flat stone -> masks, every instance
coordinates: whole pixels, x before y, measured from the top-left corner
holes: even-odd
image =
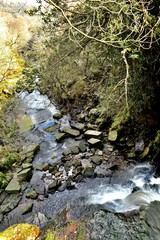
[[[21,189],[21,187],[18,181],[16,180],[18,179],[12,179],[9,183],[5,190],[6,192],[11,193],[16,193],[20,191]]]
[[[40,145],[38,144],[33,143],[33,144],[28,145],[24,145],[23,148],[23,152],[21,153],[25,154],[29,154],[30,153],[35,154],[40,147]]]
[[[115,130],[111,131],[109,131],[108,139],[109,141],[113,141],[113,142],[117,140],[118,134],[119,133]]]
[[[58,128],[59,130],[60,125],[59,124],[55,124],[54,126],[49,127],[45,129],[45,131],[51,133],[57,130]]]
[[[32,169],[31,168],[27,168],[23,170],[17,174],[18,180],[21,181],[26,181],[30,180],[30,179],[32,175]]]
[[[76,123],[72,123],[71,126],[76,129],[82,131],[84,129],[85,125],[85,124],[77,122]]]
[[[80,135],[80,131],[78,130],[73,129],[65,127],[61,130],[64,132],[72,136],[76,137]]]
[[[102,161],[100,157],[95,155],[96,156],[91,156],[91,161],[97,165],[100,165]]]
[[[6,198],[0,206],[0,213],[1,211],[3,215],[4,214],[7,213],[11,211],[16,207],[17,207],[18,203],[20,202],[21,198],[20,194],[19,193],[17,194],[12,194],[6,197]]]
[[[23,163],[22,166],[23,169],[30,168],[34,167],[33,166],[32,163]],[[20,172],[20,171],[19,170],[19,172]]]
[[[54,135],[54,136],[57,141],[60,141],[65,138],[66,134],[67,133],[58,133]]]
[[[80,141],[78,146],[81,152],[85,152],[87,149],[85,142],[81,141]]]
[[[19,128],[19,131],[21,134],[26,132],[34,128],[34,125],[32,121],[30,116],[24,115],[20,115],[22,116],[19,116],[17,120],[17,124]]]
[[[91,169],[93,165],[90,160],[86,159],[82,159],[81,162],[82,167],[84,168],[91,167]]]
[[[50,191],[54,191],[55,190],[59,187],[60,183],[58,180],[54,180],[53,182],[49,184],[47,189],[50,193]]]
[[[79,148],[75,146],[76,147],[71,147],[70,149],[73,154],[78,154],[79,152]]]
[[[71,150],[70,149],[66,149],[63,151],[63,155],[66,156],[70,154],[71,154]]]
[[[89,144],[93,146],[94,145],[101,143],[101,140],[94,138],[90,138],[88,141]]]
[[[102,132],[94,130],[88,130],[84,133],[85,135],[85,136],[89,138],[94,137],[92,138],[96,137],[94,138],[100,138],[102,134]]]
[[[29,202],[30,203],[24,203],[19,205],[18,208],[22,209],[22,215],[27,214],[25,213],[31,212],[33,207],[33,203]]]

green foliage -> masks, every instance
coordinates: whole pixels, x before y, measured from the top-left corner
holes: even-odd
[[[9,183],[7,181],[4,173],[0,172],[0,189],[4,189],[7,185]]]
[[[101,118],[105,121],[109,118],[121,119],[121,122],[129,117],[137,119],[142,111],[152,106],[158,96],[155,92],[155,82],[159,82],[157,73],[158,71],[159,28],[160,30],[159,13],[159,7],[156,0],[152,1],[134,1],[126,2],[125,0],[111,1],[95,1],[91,0],[83,1],[83,5],[79,3],[72,6],[72,3],[57,1],[47,1],[50,7],[46,10],[40,7],[36,10],[36,14],[40,14],[44,22],[44,27],[40,37],[33,39],[31,51],[27,54],[26,59],[30,59],[31,66],[35,69],[42,80],[40,86],[42,91],[47,93],[56,100],[64,104],[68,103],[79,105],[90,107],[98,104],[101,114]]]

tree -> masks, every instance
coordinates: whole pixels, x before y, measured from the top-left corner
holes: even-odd
[[[47,41],[49,52],[50,69],[55,69],[56,77],[53,76],[54,81],[49,80],[50,84],[59,85],[59,90],[61,88],[67,92],[68,84],[66,75],[66,82],[62,80],[65,70],[68,74],[69,67],[66,63],[70,60],[75,69],[74,74],[78,76],[83,67],[83,78],[97,81],[95,72],[92,68],[94,60],[97,64],[96,69],[101,79],[100,83],[104,83],[107,74],[108,78],[106,86],[96,83],[99,90],[102,94],[99,100],[99,105],[102,106],[103,113],[117,115],[117,109],[127,115],[140,112],[146,107],[150,106],[153,100],[155,85],[153,81],[154,76],[158,80],[156,73],[158,72],[159,55],[160,31],[159,5],[157,0],[150,1],[138,0],[140,1],[122,0],[111,0],[105,1],[101,0],[62,1],[46,0],[47,5],[45,10],[41,5],[39,9],[45,24],[46,31],[51,34],[49,42]],[[73,80],[69,85],[74,92],[75,83]],[[151,76],[147,69],[155,69]],[[106,73],[105,66],[111,66],[110,70]],[[45,74],[48,68],[43,65]],[[50,75],[48,79],[52,77],[52,71]],[[42,4],[45,1],[38,1]],[[84,85],[81,91],[84,92]],[[85,59],[83,63],[79,63]],[[73,68],[71,72],[73,76]],[[140,91],[136,90],[140,87]],[[76,69],[75,64],[78,64]],[[76,55],[78,56],[78,63]],[[85,83],[87,86],[87,79]],[[137,95],[135,98],[135,91]]]

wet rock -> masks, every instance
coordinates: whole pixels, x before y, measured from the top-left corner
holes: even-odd
[[[19,181],[29,181],[31,179],[32,175],[32,169],[31,168],[27,168],[21,171],[17,174],[17,177]]]
[[[69,155],[70,153],[71,155],[71,150],[69,149],[65,149],[62,154],[65,156]]]
[[[78,154],[79,153],[79,149],[76,145],[75,147],[70,147],[71,152],[74,154]]]
[[[135,151],[136,153],[140,153],[144,151],[144,140],[141,140],[135,143]]]
[[[2,212],[2,214],[8,213],[9,212],[13,210],[19,203],[21,199],[21,196],[18,194],[14,194],[7,196],[7,197],[3,202],[0,207],[0,212]]]
[[[40,227],[41,228],[45,226],[48,221],[48,220],[45,215],[39,212],[35,214],[34,217],[33,224],[35,224],[35,225]]]
[[[52,113],[49,111],[45,109],[46,110],[41,110],[31,115],[31,118],[32,122],[34,125],[42,123],[46,121],[47,121],[47,120],[52,118]]]
[[[61,130],[64,132],[74,137],[76,137],[80,135],[80,131],[78,130],[73,129],[65,127]]]
[[[85,142],[81,141],[80,141],[78,146],[81,152],[85,152],[87,149]]]
[[[91,161],[97,165],[100,165],[102,161],[100,157],[96,155],[91,157]]]
[[[94,177],[95,173],[94,174],[94,169],[90,167],[86,167],[83,171],[83,175],[86,177],[90,177],[88,178]]]
[[[49,170],[49,163],[45,163],[42,168],[42,170],[46,171]]]
[[[39,163],[36,167],[36,170],[38,170],[42,171],[43,169],[43,163]]]
[[[56,119],[60,119],[62,116],[61,112],[58,110],[53,114],[53,118]]]
[[[27,194],[26,196],[27,198],[36,199],[38,196],[37,192],[33,189],[31,189]]]
[[[92,164],[90,160],[86,159],[82,159],[81,162],[82,167],[85,168],[90,167],[91,169],[93,165]]]
[[[113,131],[109,131],[108,140],[113,142],[117,140],[118,134],[119,133],[115,130],[111,130]]]
[[[60,181],[58,180],[54,180],[53,182],[49,184],[47,190],[48,192],[55,191],[60,185]]]
[[[35,143],[31,144],[33,143],[25,145],[23,147],[23,151],[21,153],[21,159],[24,160],[27,158],[31,158],[32,161],[33,157],[39,149],[40,147],[40,145],[38,144],[33,144]]]
[[[17,124],[19,128],[19,131],[21,134],[26,132],[32,129],[33,129],[34,125],[32,122],[31,117],[26,115],[23,115],[19,116],[17,120]]]
[[[112,173],[112,172],[109,168],[108,170],[108,166],[104,164],[102,164],[98,166],[97,165],[94,171],[97,177],[110,177]]]
[[[88,138],[100,138],[102,136],[102,132],[94,130],[88,130],[83,134]]]
[[[57,141],[60,141],[65,138],[66,134],[67,133],[58,133],[54,135],[54,136]]]
[[[9,183],[5,190],[7,193],[11,193],[10,194],[19,192],[21,189],[21,187],[18,181],[16,180],[18,179],[12,179]]]
[[[80,174],[78,175],[74,178],[75,182],[80,182],[84,179],[83,175]]]
[[[38,194],[42,194],[42,196],[45,192],[45,186],[44,182],[41,178],[41,175],[38,173],[34,173],[33,177],[32,175],[31,184],[32,186]]]
[[[64,182],[62,184],[58,189],[59,192],[61,192],[65,190],[67,186],[67,184],[68,183]]]
[[[21,212],[22,215],[27,214],[25,213],[31,212],[33,207],[33,203],[31,202],[26,203],[28,202],[21,204],[18,206],[18,208]]]
[[[51,133],[59,129],[60,125],[59,124],[55,124],[54,126],[49,127],[45,129],[46,132]]]

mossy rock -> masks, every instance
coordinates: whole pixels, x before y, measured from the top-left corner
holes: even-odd
[[[33,240],[37,239],[38,236],[40,232],[39,228],[37,226],[25,223],[21,223],[23,224],[17,224],[10,227],[4,231],[0,233],[0,239],[5,240]]]

